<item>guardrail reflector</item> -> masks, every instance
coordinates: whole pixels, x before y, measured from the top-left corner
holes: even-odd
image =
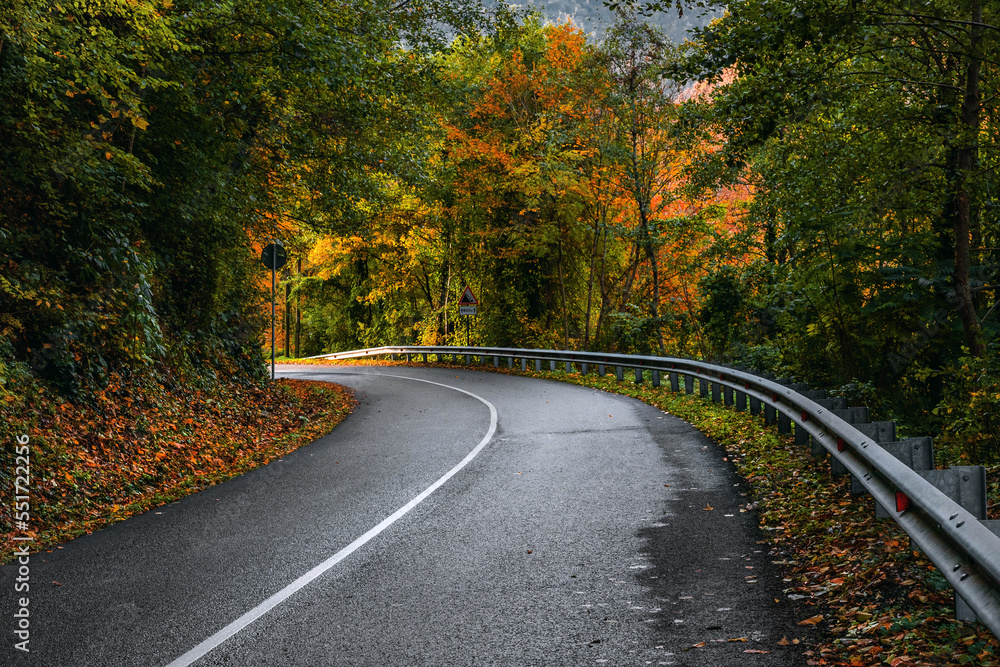
[[[896,512],[902,512],[909,509],[911,502],[909,498],[903,492],[897,491],[895,495],[896,497]]]

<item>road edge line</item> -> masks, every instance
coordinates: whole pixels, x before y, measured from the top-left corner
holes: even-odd
[[[464,389],[424,379],[392,374],[369,373],[373,375],[423,382],[454,390],[477,399],[490,409],[490,425],[486,434],[476,447],[460,462],[423,491],[354,541],[289,584],[179,657],[167,664],[166,667],[188,667],[237,634],[336,565],[386,529],[428,497],[472,461],[492,439],[496,433],[498,414],[494,405],[485,399]]]

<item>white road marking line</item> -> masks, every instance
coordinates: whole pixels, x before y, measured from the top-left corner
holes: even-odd
[[[428,383],[463,393],[484,403],[490,409],[490,425],[487,433],[476,447],[459,463],[421,493],[384,520],[329,558],[313,568],[254,608],[170,663],[165,667],[188,667],[293,595],[382,532],[425,499],[473,460],[495,435],[498,416],[495,406],[485,399],[466,390],[436,382],[412,377],[378,373],[369,374]]]

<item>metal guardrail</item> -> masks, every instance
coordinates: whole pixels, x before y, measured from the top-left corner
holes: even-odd
[[[776,410],[806,432],[850,472],[911,538],[913,545],[925,553],[955,590],[995,636],[1000,637],[1000,539],[976,517],[844,420],[814,401],[781,384],[746,371],[688,359],[573,351],[445,346],[388,346],[316,356],[312,358],[344,360],[394,355],[421,356],[425,362],[432,356],[464,357],[467,364],[476,356],[482,363],[491,358],[497,367],[503,358],[512,369],[518,365],[525,371],[530,360],[538,371],[546,360],[551,371],[560,363],[568,373],[574,363],[586,374],[594,365],[602,375],[609,366],[615,368],[616,377],[622,381],[624,368],[635,369],[637,382],[641,381],[643,371],[651,371],[653,385],[660,385],[661,374],[668,373],[672,389],[679,390],[679,377],[684,376],[687,393],[693,391],[693,379],[697,379],[703,392],[707,383],[729,388]]]

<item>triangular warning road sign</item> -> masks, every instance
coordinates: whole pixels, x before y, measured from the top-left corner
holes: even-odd
[[[478,302],[470,287],[466,285],[459,301],[459,305],[477,305]]]

